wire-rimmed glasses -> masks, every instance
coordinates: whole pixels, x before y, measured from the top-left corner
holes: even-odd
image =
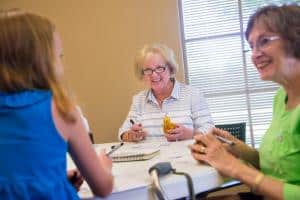
[[[276,35],[272,36],[265,36],[261,37],[257,40],[255,44],[250,44],[251,51],[252,49],[253,51],[255,47],[256,50],[262,50],[269,46],[273,40],[274,41],[280,39],[280,37]]]

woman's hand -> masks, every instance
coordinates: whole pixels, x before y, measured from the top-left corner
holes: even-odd
[[[217,128],[215,128],[211,130],[212,134],[215,135],[220,136],[234,142],[236,144],[234,145],[229,145],[225,143],[223,143],[224,147],[232,154],[236,157],[237,157],[250,163],[257,168],[259,168],[259,161],[258,154],[257,150],[248,146],[247,144],[240,140],[235,137],[228,132]]]
[[[123,141],[128,142],[137,142],[141,141],[145,139],[147,134],[146,131],[143,130],[142,124],[133,124],[130,130],[123,133],[121,137]]]
[[[204,134],[197,134],[194,138],[196,143],[190,146],[192,152],[192,156],[197,160],[208,164],[217,169],[223,175],[235,178],[236,176],[236,171],[242,163],[234,156],[227,150],[228,144],[224,144],[219,141],[214,135],[219,135],[226,138],[238,142],[234,138],[230,137],[231,136],[226,137],[226,133],[217,134],[213,132],[220,132],[220,130],[215,129],[211,129],[208,133]]]
[[[71,169],[73,170],[68,170],[67,173],[67,177],[68,179],[77,191],[79,191],[82,184],[84,180],[80,173],[78,169]]]
[[[165,138],[166,137],[168,141],[174,141],[181,140],[192,139],[193,137],[193,129],[188,128],[184,126],[181,124],[175,124],[176,127],[173,129],[168,130],[167,134],[165,134]]]

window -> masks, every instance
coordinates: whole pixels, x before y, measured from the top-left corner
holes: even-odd
[[[258,147],[262,136],[270,124],[272,115],[272,106],[273,98],[278,87],[275,83],[261,81],[255,68],[251,62],[249,48],[244,36],[248,18],[258,7],[270,3],[283,3],[288,1],[244,0],[179,0],[179,4],[183,36],[184,57],[186,73],[186,82],[194,86],[202,89],[207,99],[215,124],[223,124],[245,122],[247,123],[246,132],[246,142],[254,147]]]

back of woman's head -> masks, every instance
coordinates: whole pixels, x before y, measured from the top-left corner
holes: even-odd
[[[0,90],[7,92],[16,92],[27,89],[50,89],[51,82],[57,81],[55,77],[54,60],[54,25],[46,18],[33,14],[14,9],[14,10],[1,11],[0,16]]]
[[[12,10],[0,11],[0,91],[9,93],[18,92],[25,90],[32,90],[36,89],[49,90],[53,93],[54,100],[61,114],[66,121],[74,121],[74,119],[70,113],[71,105],[72,105],[66,94],[56,73],[55,63],[54,40],[55,27],[47,18],[17,9],[10,9]]]
[[[287,54],[300,59],[300,47],[299,49],[300,43],[300,6],[296,4],[291,4],[287,5],[285,4],[280,6],[274,5],[270,5],[263,7],[259,9],[251,16],[250,16],[245,34],[248,41],[248,39],[250,34],[254,26],[258,23],[262,24],[269,31],[279,35],[283,39],[284,43],[284,49]]]

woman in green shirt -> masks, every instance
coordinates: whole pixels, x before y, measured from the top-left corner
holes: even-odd
[[[195,159],[209,164],[216,168],[221,174],[237,179],[251,187],[253,192],[262,196],[253,195],[250,199],[275,199],[300,200],[300,86],[300,6],[296,5],[286,5],[278,6],[270,5],[260,9],[250,17],[246,32],[246,38],[252,50],[252,60],[260,75],[260,79],[276,82],[282,86],[278,91],[274,99],[273,108],[273,115],[271,124],[263,138],[259,151],[250,147],[232,136],[227,132],[216,129],[210,130],[208,134],[203,134],[195,136],[196,143],[191,146],[192,154]],[[222,144],[216,139],[215,135],[220,135],[237,143],[231,146]],[[242,195],[234,195],[226,199],[245,199]],[[240,159],[247,162],[241,162]]]

